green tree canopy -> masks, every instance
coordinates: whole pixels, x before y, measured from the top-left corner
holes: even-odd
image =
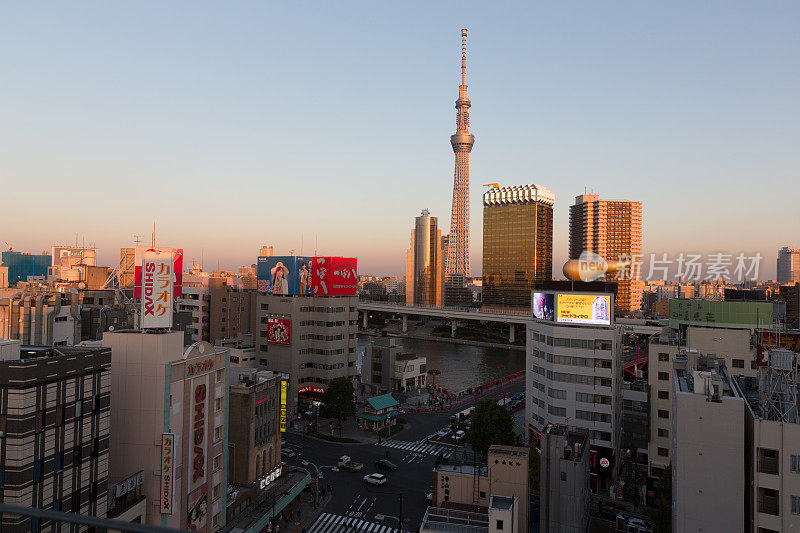
[[[341,418],[345,416],[355,415],[354,388],[349,378],[341,377],[332,379],[329,383],[327,390],[322,394],[321,401],[323,405],[320,414],[325,418]]]
[[[496,399],[484,399],[479,402],[471,416],[472,424],[468,434],[469,442],[475,452],[487,453],[490,446],[495,444],[502,445],[514,445],[514,421],[512,415],[504,408],[498,404]]]

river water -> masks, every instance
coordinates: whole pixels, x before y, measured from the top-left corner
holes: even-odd
[[[404,353],[412,353],[427,357],[427,370],[435,369],[441,372],[436,378],[436,385],[455,392],[491,381],[502,375],[506,375],[525,369],[525,351],[456,344],[443,342],[397,337],[397,343]],[[360,365],[369,336],[358,335],[358,362]]]

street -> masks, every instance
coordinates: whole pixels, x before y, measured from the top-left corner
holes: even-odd
[[[332,498],[317,521],[309,528],[309,532],[334,531],[346,525],[351,529],[365,530],[370,522],[396,529],[401,513],[404,530],[414,530],[419,526],[428,505],[426,497],[432,486],[432,472],[437,453],[455,448],[452,438],[443,438],[441,446],[437,442],[436,432],[450,424],[450,416],[469,407],[476,402],[470,402],[457,408],[427,413],[405,413],[401,415],[407,421],[406,428],[392,438],[373,443],[357,444],[343,444],[305,437],[301,433],[288,432],[283,435],[283,448],[290,448],[298,455],[285,461],[289,464],[301,465],[304,459],[311,463],[306,468],[314,474],[314,464],[322,473],[320,487],[331,487]],[[342,455],[348,455],[352,461],[365,464],[358,473],[333,469]],[[487,397],[497,397],[524,391],[524,380],[512,384]],[[379,486],[368,485],[363,480],[364,475],[377,472],[385,474],[388,482]],[[387,452],[389,460],[398,467],[393,473],[374,468],[375,461],[387,458]],[[463,448],[466,443],[464,439],[458,445]]]

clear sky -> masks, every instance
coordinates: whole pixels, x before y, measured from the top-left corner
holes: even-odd
[[[454,164],[449,137],[455,130],[455,101],[460,80],[460,28],[469,28],[468,81],[475,146],[472,155],[472,269],[477,276],[481,268],[481,183],[540,183],[555,193],[554,272],[558,272],[568,250],[568,207],[586,186],[606,198],[643,202],[645,252],[760,252],[766,257],[764,274],[773,278],[778,247],[800,244],[800,119],[800,2],[738,2],[486,2],[17,2],[0,5],[0,239],[23,251],[41,251],[56,243],[74,242],[76,232],[99,247],[101,262],[117,263],[120,246],[131,246],[134,233],[149,236],[154,221],[158,224],[158,244],[185,248],[187,260],[205,255],[206,268],[254,263],[259,245],[272,243],[278,253],[318,253],[359,256],[361,273],[402,274],[413,218],[425,207],[448,229]]]

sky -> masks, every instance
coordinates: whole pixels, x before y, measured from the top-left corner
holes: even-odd
[[[100,263],[116,265],[120,247],[132,245],[136,234],[148,243],[155,222],[157,244],[184,248],[187,261],[204,259],[206,269],[253,264],[260,245],[273,244],[277,253],[358,256],[360,273],[402,275],[414,217],[426,207],[448,233],[455,159],[448,138],[454,132],[460,70],[460,28],[469,28],[467,79],[475,144],[471,157],[471,274],[481,274],[482,183],[539,184],[555,193],[554,274],[568,255],[568,206],[587,189],[605,198],[642,201],[644,253],[762,253],[762,277],[773,278],[778,247],[799,245],[800,147],[800,3],[792,1],[552,2],[491,3],[487,2],[17,2],[0,4],[0,247],[35,252],[80,239],[98,246]]]

